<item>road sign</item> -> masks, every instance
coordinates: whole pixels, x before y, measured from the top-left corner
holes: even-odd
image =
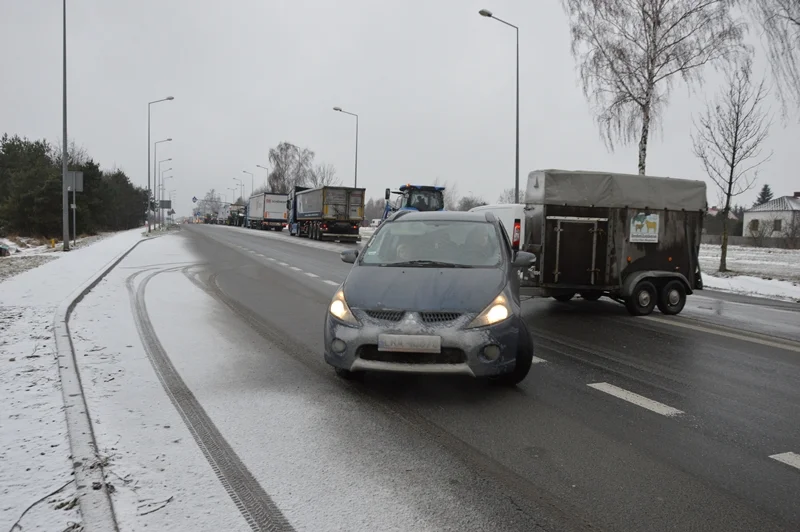
[[[193,197],[192,200],[193,203],[196,203],[198,201],[196,197]]]
[[[160,201],[159,207],[162,209],[171,209],[171,200],[160,200]]]
[[[67,185],[70,191],[79,192],[83,192],[83,171],[67,171]]]

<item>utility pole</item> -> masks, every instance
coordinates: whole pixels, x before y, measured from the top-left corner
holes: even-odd
[[[67,66],[66,43],[66,0],[63,0],[63,104],[63,129],[62,134],[63,138],[62,157],[62,201],[63,251],[69,251],[69,213],[68,209],[69,205],[68,182],[68,151],[67,128]]]

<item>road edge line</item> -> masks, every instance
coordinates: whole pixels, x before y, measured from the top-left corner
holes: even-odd
[[[71,315],[77,305],[98,283],[141,243],[157,238],[162,235],[144,237],[119,254],[103,267],[58,305],[53,321],[55,344],[68,437],[70,444],[71,458],[83,529],[86,532],[113,530],[119,532],[119,528],[111,497],[106,484],[104,467],[98,455],[97,444],[80,374],[68,323]]]

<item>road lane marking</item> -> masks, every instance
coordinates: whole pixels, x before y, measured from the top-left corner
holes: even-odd
[[[264,257],[266,256],[260,253],[258,253],[256,254],[260,257]]]
[[[546,363],[547,361],[544,359],[534,356],[532,358],[532,364]]]
[[[769,456],[773,459],[800,470],[800,454],[792,452],[787,452]]]
[[[684,412],[664,404],[607,383],[604,382],[588,384],[589,387],[599,390],[626,401],[659,414],[669,417],[676,416],[684,413]]]
[[[324,283],[334,286],[339,286],[340,283],[334,281],[328,280],[324,280]]]
[[[800,346],[771,341],[759,338],[722,330],[717,330],[712,328],[678,322],[679,321],[651,316],[642,317],[647,320],[688,329],[717,335],[763,345],[800,353]]]
[[[302,271],[301,269],[295,266],[290,266],[290,270],[291,269],[295,271]]]
[[[268,260],[272,261],[276,261],[276,259],[271,257],[269,257]]]
[[[305,276],[306,275],[310,277],[315,278],[320,277],[317,275],[309,272],[305,272]]]
[[[249,252],[254,254],[257,253],[253,250],[248,250]]]
[[[290,266],[286,263],[284,262],[278,262],[279,265],[284,266]]]

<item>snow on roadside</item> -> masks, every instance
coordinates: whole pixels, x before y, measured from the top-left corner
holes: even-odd
[[[182,419],[165,392],[147,356],[137,331],[125,282],[126,278],[151,262],[163,262],[192,260],[184,251],[173,257],[177,243],[175,237],[166,237],[145,244],[133,252],[77,305],[70,323],[76,353],[100,454],[104,457],[107,482],[115,487],[112,498],[121,532],[144,530],[241,531],[250,529],[213,472]]]
[[[773,248],[762,248],[742,246],[728,246],[727,250],[726,263],[729,270],[739,275],[747,275],[787,281],[800,281],[800,250],[796,250]],[[706,272],[714,272],[718,269],[721,250],[719,245],[702,244],[699,257],[701,268]]]
[[[78,247],[68,253],[41,254],[38,258],[58,257],[34,269],[30,269],[0,282],[0,432],[0,529],[8,531],[27,507],[71,480],[73,475],[60,380],[52,330],[55,312],[59,304],[112,260],[143,237],[139,228],[104,238],[95,238],[95,245]],[[80,523],[81,519],[76,506],[74,483],[69,483],[64,489],[34,506],[21,520],[22,530],[75,530],[70,523]],[[0,265],[12,264],[20,258],[0,258]]]
[[[9,530],[29,505],[62,486],[65,488],[31,508],[21,521],[22,530],[64,531],[80,521],[74,483],[67,484],[73,477],[73,469],[69,459],[70,449],[63,410],[63,405],[52,331],[52,309],[38,309],[2,306],[0,310],[0,403],[3,407],[0,424],[0,530]]]
[[[800,282],[783,281],[774,279],[765,279],[757,277],[741,275],[736,275],[723,277],[704,273],[703,278],[704,287],[709,289],[725,291],[745,295],[791,301],[800,303]]]

